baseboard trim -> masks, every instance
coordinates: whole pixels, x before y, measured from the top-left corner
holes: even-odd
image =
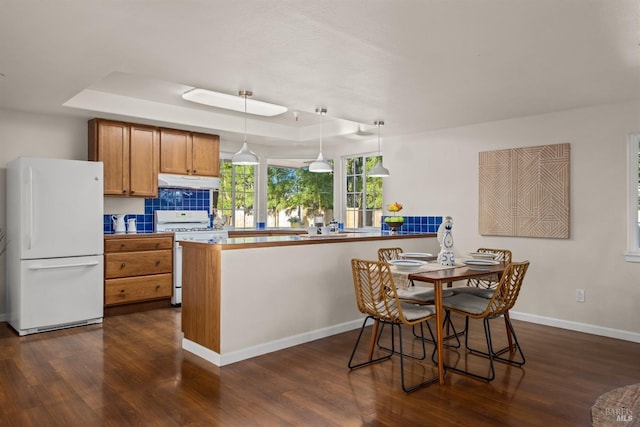
[[[9,320],[9,315],[6,313],[0,313],[0,322],[8,322]]]
[[[290,347],[334,335],[351,330],[360,328],[363,320],[359,319],[328,327],[292,336],[231,352],[223,354],[219,354],[190,340],[183,339],[182,344],[182,348],[212,363],[217,366],[223,366]]]
[[[525,313],[520,312],[510,311],[510,318],[548,326],[586,333],[634,342],[640,343],[640,333],[638,333],[588,324],[570,321]]]

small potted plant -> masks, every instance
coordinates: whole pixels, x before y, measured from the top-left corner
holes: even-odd
[[[395,203],[388,205],[388,211],[392,213],[392,216],[385,218],[385,224],[391,229],[391,233],[395,233],[404,223],[404,218],[401,216],[396,216],[396,214],[402,210],[403,206],[397,202],[393,202]]]
[[[293,217],[288,218],[289,223],[292,228],[298,228],[300,222],[300,218],[296,216],[291,216]]]

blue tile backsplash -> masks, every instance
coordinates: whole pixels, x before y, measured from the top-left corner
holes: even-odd
[[[398,231],[400,233],[404,232],[409,233],[414,233],[418,232],[425,233],[436,233],[440,225],[443,221],[443,216],[404,216],[404,223]],[[387,216],[383,216],[381,228],[382,231],[390,231],[390,229],[384,222]]]
[[[144,214],[131,214],[125,216],[125,223],[131,218],[136,218],[137,231],[141,232],[153,232],[154,224],[155,211],[160,210],[210,210],[210,190],[175,188],[159,188],[158,198],[152,199],[145,199],[144,208]],[[104,215],[103,226],[103,231],[106,233],[113,232],[113,223],[111,215]]]

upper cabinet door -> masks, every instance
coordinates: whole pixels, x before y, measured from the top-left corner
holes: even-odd
[[[193,133],[192,136],[192,148],[191,152],[192,166],[192,175],[209,176],[219,177],[219,137],[216,135],[212,135]]]
[[[146,126],[134,125],[130,125],[130,195],[135,196],[156,197],[158,193],[158,173],[159,141],[158,132],[156,128]]]
[[[102,161],[104,164],[104,195],[128,196],[129,186],[129,126],[125,123],[94,119],[89,122],[89,156],[88,160],[97,161]]]
[[[190,154],[191,146],[191,136],[189,132],[162,128],[160,131],[160,172],[178,174],[191,174],[191,158]]]

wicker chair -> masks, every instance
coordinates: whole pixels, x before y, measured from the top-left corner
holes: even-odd
[[[489,299],[492,298],[495,292],[499,279],[498,275],[493,274],[481,278],[469,279],[466,286],[453,288],[455,294],[465,293]],[[512,252],[506,249],[484,248],[480,248],[475,252],[482,253],[494,254],[494,260],[508,263],[512,263]],[[509,345],[512,346],[513,342],[511,334],[508,326],[509,318],[509,311],[504,311],[505,324]]]
[[[398,297],[389,265],[383,262],[358,259],[352,259],[351,263],[356,300],[359,311],[366,315],[348,363],[348,366],[351,370],[389,359],[395,354],[400,355],[400,369],[402,388],[407,393],[420,387],[439,381],[437,376],[410,386],[406,386],[404,365],[406,356],[423,361],[426,357],[425,340],[421,339],[422,351],[422,356],[416,356],[405,354],[403,347],[402,332],[402,325],[412,326],[419,325],[423,335],[422,323],[435,316],[435,308],[431,305],[425,305],[413,304],[401,301]],[[368,360],[358,363],[353,363],[365,327],[369,318],[384,325],[389,324],[391,328],[391,348],[386,350],[384,355],[374,359],[370,356]],[[395,332],[397,328],[398,351],[395,347]]]
[[[490,361],[490,375],[486,377],[453,367],[446,368],[489,381],[493,380],[495,376],[493,361],[496,360],[510,364],[521,366],[525,363],[525,358],[509,317],[505,315],[514,305],[521,288],[524,277],[529,266],[529,261],[509,263],[498,283],[495,291],[490,299],[467,293],[458,294],[443,299],[443,307],[447,312],[446,317],[450,316],[452,312],[465,316],[465,346],[470,353],[482,355],[488,357]],[[491,338],[490,320],[503,316],[509,332],[513,338],[513,343],[498,351],[494,350]],[[470,348],[468,344],[469,328],[469,318],[483,319],[487,348],[487,352]],[[520,360],[509,359],[499,356],[507,352],[515,353],[516,349],[519,354]]]

